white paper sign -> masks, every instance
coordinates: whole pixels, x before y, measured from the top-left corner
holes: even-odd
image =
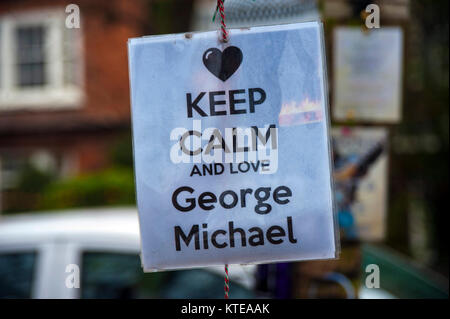
[[[337,249],[333,209],[323,49],[321,23],[310,23],[232,30],[229,44],[221,43],[217,32],[172,35],[140,38],[129,40],[129,57],[136,184],[141,234],[143,268],[147,271],[242,263],[253,263],[335,258]]]
[[[395,123],[401,120],[402,74],[403,37],[401,27],[385,27],[378,29],[372,29],[365,33],[358,27],[340,27],[335,30],[334,37],[334,84],[333,117],[337,120],[354,120]]]

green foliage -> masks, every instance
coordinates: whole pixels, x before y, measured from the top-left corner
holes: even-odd
[[[118,168],[111,168],[101,172],[87,175],[83,175],[69,179],[55,182],[50,185],[42,194],[41,200],[38,205],[38,209],[60,209],[76,207],[110,206],[113,205],[135,205],[134,178],[132,169]]]
[[[129,133],[123,135],[114,145],[110,152],[111,163],[116,166],[133,169],[133,158],[132,141],[131,132],[127,132]]]
[[[54,180],[54,175],[48,172],[44,172],[36,168],[32,164],[27,163],[23,168],[19,174],[18,183],[17,187],[20,191],[28,193],[36,193],[41,191],[50,183]]]

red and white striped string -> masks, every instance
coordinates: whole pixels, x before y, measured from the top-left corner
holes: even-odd
[[[225,17],[224,0],[217,0],[217,7],[220,15],[221,21],[221,31],[222,41],[224,42],[228,42],[228,32],[226,28]]]
[[[225,272],[225,283],[224,287],[225,295],[225,299],[228,299],[229,297],[229,281],[228,268],[228,264],[225,264],[225,268],[224,266]]]
[[[214,21],[218,10],[221,18],[221,40],[224,42],[228,42],[228,33],[226,27],[225,18],[224,5],[224,1],[226,0],[217,0],[217,4],[215,12],[213,18],[213,23]],[[225,293],[224,298],[227,299],[229,298],[229,279],[228,268],[228,264],[225,264],[224,268],[225,272],[224,285],[224,291]]]
[[[225,17],[224,0],[217,0],[217,8],[218,8],[221,20],[221,29],[222,41],[224,42],[228,42],[228,33],[226,28]],[[225,272],[224,285],[224,298],[227,299],[229,298],[229,279],[228,268],[228,264],[225,264],[224,268]]]

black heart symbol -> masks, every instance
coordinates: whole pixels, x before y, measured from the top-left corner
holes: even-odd
[[[234,74],[239,67],[243,59],[243,55],[240,49],[234,46],[231,46],[226,48],[223,52],[216,48],[211,48],[205,51],[203,55],[203,62],[206,67],[210,72],[221,80],[226,81],[230,76]]]

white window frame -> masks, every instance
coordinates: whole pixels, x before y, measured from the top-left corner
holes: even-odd
[[[76,85],[64,83],[64,32],[66,15],[63,7],[58,9],[21,12],[0,16],[0,110],[33,110],[71,108],[77,108],[81,106],[84,97],[83,92],[83,60],[81,29],[71,29],[70,32],[77,32],[73,45],[77,59],[76,75],[77,81]],[[16,64],[16,39],[14,39],[15,31],[18,27],[36,26],[41,25],[46,27],[44,46],[46,56],[45,71],[47,83],[43,86],[29,87],[20,87],[16,85],[18,75],[15,70]]]

